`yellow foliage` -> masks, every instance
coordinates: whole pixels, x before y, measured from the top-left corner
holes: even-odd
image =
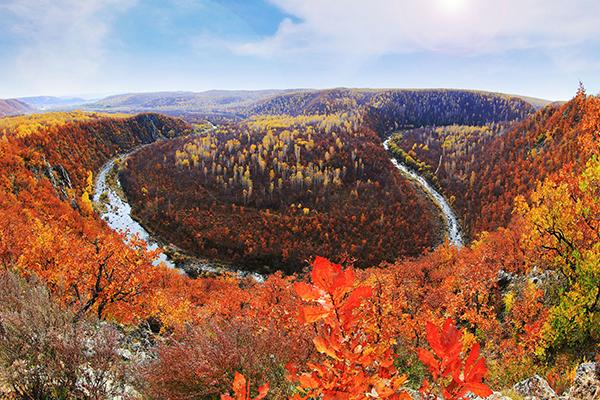
[[[88,191],[84,191],[81,197],[81,206],[82,212],[86,215],[91,215],[93,212],[93,208],[91,199],[90,199]]]
[[[56,112],[40,114],[35,114],[19,116],[15,116],[0,118],[0,136],[13,135],[17,137],[26,137],[40,132],[50,127],[62,126],[70,122],[74,122],[95,120],[105,118],[125,118],[131,116],[127,114],[110,114],[93,112],[73,111],[71,112]]]
[[[88,193],[92,193],[93,189],[93,175],[92,171],[88,171],[88,174],[86,180],[86,189],[85,189]]]

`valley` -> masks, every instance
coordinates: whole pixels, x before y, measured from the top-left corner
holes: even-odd
[[[8,360],[30,360],[10,378],[22,383],[46,359],[41,377],[51,394],[63,389],[56,382],[70,382],[62,365],[75,364],[77,381],[92,385],[81,371],[92,369],[109,378],[95,385],[105,398],[118,398],[123,392],[149,399],[213,398],[228,391],[236,372],[256,383],[269,382],[269,394],[275,399],[293,397],[299,389],[316,397],[333,379],[341,390],[364,392],[375,387],[391,396],[413,393],[435,376],[438,357],[455,357],[454,371],[461,386],[449,387],[444,380],[434,382],[456,400],[471,385],[482,398],[494,391],[526,393],[521,382],[536,372],[552,387],[546,392],[581,393],[564,371],[588,371],[597,354],[599,281],[598,224],[598,139],[600,100],[580,89],[570,102],[539,107],[512,96],[460,90],[357,90],[291,91],[243,101],[232,115],[229,110],[182,110],[180,118],[153,113],[132,115],[77,111],[15,116],[0,118],[0,262],[7,270],[0,275],[0,317],[11,330],[0,331],[0,355]],[[436,346],[436,334],[466,349],[453,355],[425,353]],[[29,328],[44,332],[42,351],[26,346]],[[477,374],[464,374],[469,353],[478,360]],[[66,341],[78,360],[69,362]],[[30,354],[50,354],[42,362]]]
[[[312,253],[353,259],[359,267],[404,256],[414,256],[443,242],[446,228],[450,226],[450,241],[458,244],[461,240],[457,220],[447,202],[423,180],[411,184],[409,172],[393,173],[394,167],[384,151],[382,140],[390,129],[413,124],[448,124],[475,121],[486,123],[519,117],[534,108],[518,99],[500,95],[460,91],[368,91],[340,89],[318,93],[307,91],[279,95],[247,107],[250,118],[223,123],[208,134],[197,133],[194,138],[153,145],[130,158],[120,176],[136,218],[163,238],[193,256],[240,264],[241,259],[246,268],[262,273],[279,268],[289,273],[301,270],[305,259]],[[421,114],[419,104],[439,109],[438,113]],[[286,103],[298,104],[293,115],[286,114]],[[395,109],[397,99],[407,102],[401,112]],[[414,208],[421,210],[418,220],[406,210]],[[331,208],[334,203],[347,205],[350,215],[338,207]],[[326,241],[316,239],[324,234]],[[393,240],[383,240],[384,234]]]
[[[160,238],[154,237],[138,222],[132,216],[132,211],[118,179],[118,167],[139,148],[132,152],[115,157],[105,164],[97,174],[94,190],[93,202],[98,209],[101,217],[114,230],[118,232],[126,232],[128,239],[136,236],[148,243],[148,250],[153,251],[159,249]],[[392,158],[392,164],[405,176],[422,189],[424,194],[440,209],[446,229],[445,237],[454,246],[461,247],[463,243],[458,223],[455,214],[444,198],[422,177],[405,165]],[[217,273],[221,271],[233,270],[231,266],[199,259],[183,254],[171,244],[167,246],[161,245],[180,257],[177,264],[164,252],[154,261],[155,265],[162,263],[173,268],[178,267],[190,275],[197,276],[199,272]],[[389,137],[383,144],[384,149],[388,150]],[[239,271],[245,271],[244,267],[238,267]]]
[[[350,0],[0,0],[0,400],[600,400],[600,23],[600,1]]]

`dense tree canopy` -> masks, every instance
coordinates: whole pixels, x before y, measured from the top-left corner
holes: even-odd
[[[375,133],[359,126],[357,120],[347,117],[332,115],[291,117],[283,116],[253,118],[244,123],[225,126],[184,139],[166,142],[140,150],[128,159],[126,168],[121,174],[124,187],[137,215],[162,236],[194,254],[227,260],[252,268],[282,269],[297,272],[313,254],[322,254],[336,258],[348,257],[356,259],[357,265],[365,266],[375,264],[382,260],[392,261],[401,255],[416,255],[439,240],[439,221],[427,200],[417,194],[413,186],[395,172]],[[420,214],[412,213],[414,209],[422,210]]]

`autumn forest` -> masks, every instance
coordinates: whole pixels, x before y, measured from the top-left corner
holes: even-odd
[[[294,399],[460,399],[467,398],[524,399],[518,383],[537,375],[556,394],[573,400],[600,397],[600,385],[577,392],[581,366],[600,362],[600,97],[587,93],[582,84],[570,101],[540,104],[523,97],[469,90],[349,89],[307,90],[207,96],[200,107],[171,105],[169,97],[117,96],[82,110],[43,112],[12,101],[2,105],[9,115],[0,117],[0,399]],[[153,101],[153,112],[139,112],[143,101]],[[449,234],[452,221],[458,225],[458,240]]]

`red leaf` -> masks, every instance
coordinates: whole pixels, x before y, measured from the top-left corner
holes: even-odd
[[[305,323],[312,323],[324,318],[328,316],[330,312],[325,308],[321,306],[305,306],[301,308],[301,317]]]
[[[470,371],[472,367],[475,362],[479,358],[480,350],[480,345],[479,343],[475,343],[472,347],[470,351],[469,357],[467,359],[465,363],[465,371]]]
[[[297,294],[305,301],[315,301],[321,298],[324,294],[324,292],[318,288],[312,285],[302,282],[298,282],[294,284],[294,288]]]
[[[339,360],[339,359],[336,353],[336,348],[326,339],[320,336],[318,336],[312,339],[318,352],[323,353],[329,356],[334,359]]]
[[[426,337],[428,342],[430,346],[438,357],[443,358],[445,352],[441,342],[440,332],[438,328],[433,324],[427,321],[426,326]]]
[[[258,395],[253,399],[256,400],[260,400],[264,398],[268,393],[270,387],[269,383],[266,383],[258,388]]]
[[[328,259],[317,256],[313,262],[312,279],[313,283],[319,288],[329,293],[333,293],[334,283],[337,277],[342,271],[342,267],[329,261]]]
[[[486,376],[487,370],[484,359],[480,358],[476,362],[473,367],[469,370],[465,367],[465,376],[466,374],[465,380],[470,382],[475,381],[480,381]]]
[[[493,394],[493,392],[486,384],[482,383],[471,382],[466,384],[463,387],[463,393],[470,392],[480,397],[485,398]]]
[[[362,301],[372,295],[372,288],[368,286],[362,286],[352,291],[352,292],[348,297],[340,308],[340,311],[339,311],[345,326],[350,322],[352,313],[353,310],[361,305]]]
[[[241,374],[237,372],[236,371],[233,383],[233,387],[234,393],[237,399],[241,399],[245,400],[247,395],[247,382],[245,377]]]
[[[432,353],[427,350],[423,349],[418,349],[418,356],[421,361],[426,365],[433,377],[436,381],[439,374],[439,363],[436,359]]]

